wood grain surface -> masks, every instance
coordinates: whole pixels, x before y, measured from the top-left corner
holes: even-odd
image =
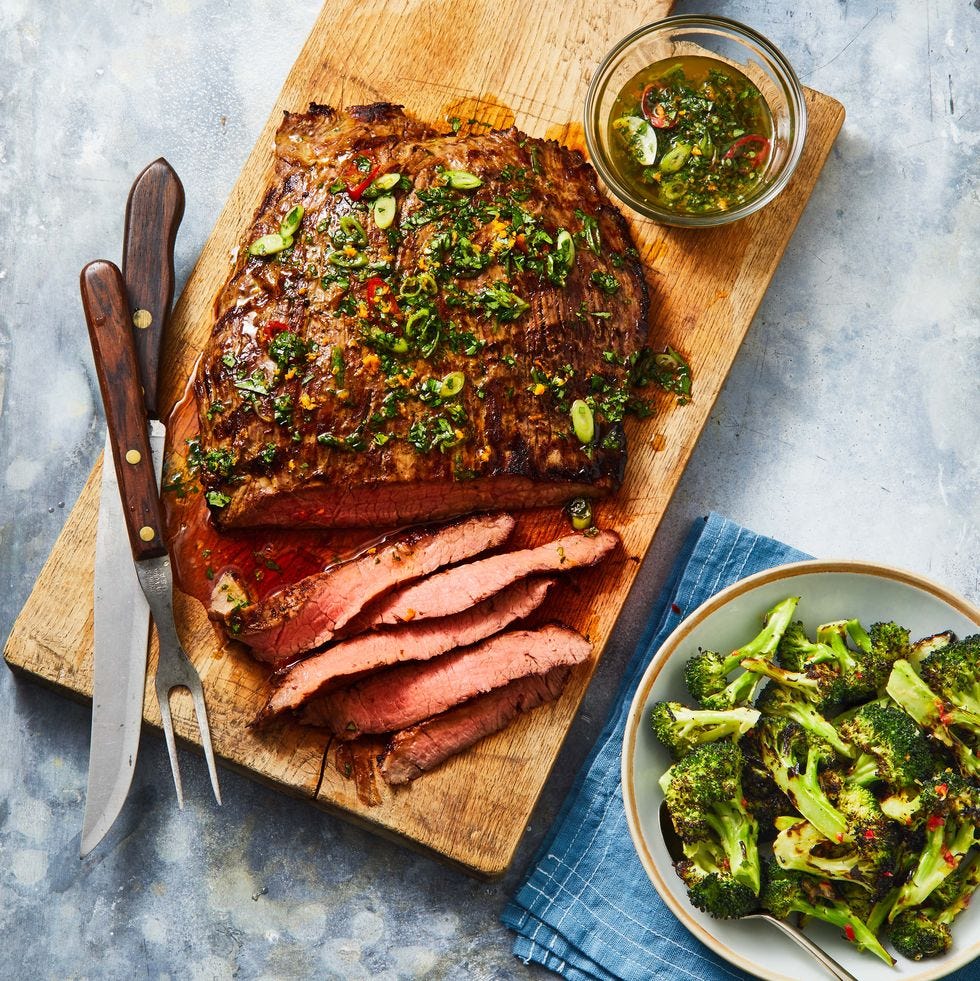
[[[588,80],[605,51],[640,22],[628,5],[608,5],[578,0],[533,4],[508,0],[493,5],[473,0],[351,0],[324,6],[175,309],[164,353],[162,399],[165,406],[180,398],[211,325],[212,299],[229,272],[229,256],[250,224],[273,171],[272,137],[284,110],[302,111],[311,100],[338,106],[386,100],[404,104],[408,112],[437,125],[452,116],[518,126],[533,136],[555,138],[584,150],[580,118]],[[684,407],[662,394],[654,417],[627,425],[630,456],[625,483],[615,500],[600,505],[599,524],[618,530],[626,547],[617,558],[563,586],[548,599],[549,610],[591,637],[598,660],[690,454],[843,121],[843,109],[835,100],[807,90],[809,127],[804,155],[790,184],[773,204],[739,223],[712,231],[681,231],[629,216],[644,261],[652,294],[651,342],[676,347],[690,356],[695,382],[695,400]],[[566,694],[411,785],[395,791],[371,779],[371,759],[355,761],[362,780],[348,779],[320,733],[285,724],[259,733],[246,727],[267,694],[267,672],[240,651],[221,646],[198,601],[177,594],[175,611],[183,640],[205,683],[215,751],[223,763],[339,813],[382,834],[394,835],[481,876],[496,876],[507,868],[596,664],[577,668]],[[91,698],[93,619],[92,581],[99,473],[96,466],[11,634],[4,656],[11,666],[76,697]],[[521,516],[516,542],[541,542],[568,529],[555,510]],[[173,699],[177,735],[193,740],[196,732],[190,700]],[[150,684],[144,706],[145,721],[159,728],[159,715]],[[668,0],[646,4],[643,17],[652,21],[670,10]],[[153,642],[149,677],[156,666]]]

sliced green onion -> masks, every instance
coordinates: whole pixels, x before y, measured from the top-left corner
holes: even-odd
[[[566,229],[560,229],[557,234],[555,243],[556,255],[565,269],[570,270],[573,266],[575,255],[575,248],[574,241],[571,234]]]
[[[642,166],[650,166],[655,163],[657,152],[657,137],[654,128],[643,117],[630,115],[621,117],[612,122],[612,128],[620,137],[623,141],[629,154]]]
[[[328,261],[341,268],[349,269],[360,268],[364,267],[367,263],[367,258],[362,252],[356,252],[354,256],[349,256],[341,251],[333,251],[328,256]]]
[[[678,143],[662,157],[659,167],[663,173],[673,173],[680,170],[686,163],[691,153],[691,146],[683,143]]]
[[[459,394],[465,385],[466,379],[464,372],[460,371],[456,371],[446,375],[441,381],[438,393],[441,398],[446,399],[451,398]]]
[[[382,175],[375,179],[369,190],[388,191],[395,187],[401,178],[401,174],[397,172],[393,172]]]
[[[578,399],[572,403],[570,413],[575,434],[581,443],[585,445],[590,444],[593,440],[595,433],[594,417],[591,409],[585,401]]]
[[[304,207],[301,205],[297,205],[289,211],[282,221],[280,227],[280,233],[284,238],[293,236],[301,223],[304,213]]]
[[[591,501],[583,497],[578,497],[569,502],[566,509],[573,528],[580,531],[590,528],[593,524],[593,513]]]
[[[340,219],[340,229],[351,239],[353,243],[362,246],[367,244],[367,235],[363,226],[357,217],[349,214],[344,216]]]
[[[396,201],[394,195],[386,194],[377,198],[374,203],[373,212],[373,218],[377,227],[381,229],[385,229],[391,226],[394,220],[396,212]]]
[[[478,188],[483,184],[482,180],[469,172],[458,170],[448,170],[444,172],[448,184],[455,189],[462,190],[470,190]]]
[[[278,253],[288,248],[292,245],[293,241],[292,237],[276,233],[272,233],[260,237],[250,246],[248,251],[251,256],[265,256]]]

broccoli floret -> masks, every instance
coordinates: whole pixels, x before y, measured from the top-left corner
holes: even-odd
[[[759,730],[757,726],[751,730],[740,740],[739,745],[743,755],[742,787],[744,804],[749,812],[757,821],[760,831],[760,840],[771,840],[775,833],[775,821],[779,816],[793,813],[793,804],[778,786],[762,760],[759,745]]]
[[[891,928],[890,940],[900,954],[914,960],[918,960],[938,956],[948,951],[952,944],[951,924],[957,915],[968,906],[971,898],[980,885],[980,852],[975,852],[970,859],[962,863],[932,894],[927,905],[913,910],[906,910],[897,916]]]
[[[869,950],[890,966],[894,964],[894,959],[888,954],[862,920],[850,907],[841,895],[824,880],[816,880],[793,870],[783,869],[774,861],[767,864],[760,898],[762,906],[780,919],[787,919],[794,913],[816,918],[836,926],[842,930],[847,938],[860,950]]]
[[[803,672],[810,664],[823,663],[834,659],[834,653],[828,646],[810,640],[805,627],[801,621],[795,621],[786,628],[777,649],[776,658],[780,666],[790,671]]]
[[[923,681],[935,692],[958,710],[970,714],[975,721],[972,726],[975,730],[980,727],[980,634],[976,634],[933,651],[921,659],[918,672]]]
[[[790,671],[764,659],[748,658],[742,663],[746,670],[767,677],[780,686],[796,692],[811,701],[822,715],[834,715],[863,695],[853,689],[850,679],[840,673],[836,666],[829,663],[813,663],[803,672]]]
[[[760,714],[757,710],[743,707],[722,711],[689,708],[677,702],[658,702],[653,707],[651,714],[652,727],[657,738],[671,751],[675,758],[680,758],[698,745],[722,739],[737,739],[755,725]]]
[[[757,895],[751,888],[735,878],[727,871],[714,868],[707,869],[695,859],[689,858],[675,864],[675,869],[687,887],[689,899],[695,907],[713,917],[723,919],[737,919],[758,909],[759,904]]]
[[[844,846],[830,841],[808,822],[802,820],[779,832],[773,844],[773,853],[780,866],[819,877],[857,884],[872,897],[878,897],[889,890],[894,876],[892,848],[893,836],[886,831],[872,840],[860,840]]]
[[[753,640],[725,656],[710,650],[702,650],[689,660],[685,668],[685,680],[691,694],[703,708],[725,709],[750,703],[761,679],[740,675],[729,685],[728,676],[747,657],[772,655],[795,611],[800,597],[787,597],[764,615],[764,628]]]
[[[711,854],[717,869],[727,873],[757,894],[759,889],[758,825],[742,803],[741,775],[744,760],[739,748],[734,742],[720,741],[698,746],[672,766],[660,780],[674,828],[686,844],[701,845],[701,852]]]
[[[931,688],[916,672],[908,660],[900,659],[894,664],[886,686],[888,694],[914,720],[938,741],[947,747],[956,760],[965,776],[980,777],[980,758],[974,748],[951,727],[958,727],[970,740],[976,740],[980,735],[980,715],[967,708],[947,702],[945,698]]]
[[[906,659],[910,661],[917,670],[921,661],[930,654],[956,641],[956,636],[953,631],[948,630],[926,637],[922,638],[911,645],[909,653]]]
[[[776,716],[795,721],[814,736],[830,745],[842,757],[854,758],[857,754],[853,745],[845,740],[835,726],[820,714],[812,702],[789,689],[776,684],[769,684],[763,691],[756,702],[756,707],[766,716]]]
[[[853,840],[852,831],[847,818],[830,800],[820,784],[818,774],[820,765],[833,759],[833,753],[826,744],[809,738],[799,723],[780,718],[764,718],[759,727],[759,746],[762,759],[777,785],[790,799],[799,813],[830,840],[840,842]]]
[[[848,781],[862,785],[880,779],[893,788],[900,789],[921,785],[930,778],[936,767],[928,741],[917,725],[900,709],[875,702],[862,707],[853,718],[841,725],[841,734],[866,754],[859,759]],[[868,769],[872,775],[868,781]]]
[[[870,651],[883,661],[890,665],[896,660],[908,657],[911,650],[909,630],[895,623],[890,621],[873,624],[869,631]]]
[[[951,770],[945,770],[922,791],[923,813],[928,815],[925,821],[925,843],[911,876],[902,886],[898,897],[888,919],[892,921],[904,910],[922,905],[957,869],[974,846],[979,843],[978,824],[980,817],[980,791]]]

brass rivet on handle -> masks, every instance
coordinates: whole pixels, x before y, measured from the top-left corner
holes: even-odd
[[[149,526],[142,526],[139,531],[139,537],[145,542],[151,542],[156,535],[155,530]]]
[[[136,328],[141,329],[145,329],[151,326],[153,320],[152,315],[148,310],[140,308],[133,312],[133,323]]]
[[[142,458],[140,452],[135,449],[131,449],[126,452],[125,456],[126,462],[132,465],[138,464]]]

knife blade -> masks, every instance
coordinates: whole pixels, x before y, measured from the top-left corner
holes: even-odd
[[[107,431],[96,544],[93,706],[90,759],[80,852],[82,858],[102,840],[120,812],[132,782],[141,732],[150,614],[132,560],[125,533],[125,519]],[[146,167],[134,181],[127,204],[123,253],[123,269],[145,406],[149,414],[157,414],[159,366],[161,343],[174,292],[174,243],[185,205],[182,183],[165,159],[160,158]],[[164,435],[162,427],[153,431],[149,439],[155,481],[158,488],[162,471]]]

